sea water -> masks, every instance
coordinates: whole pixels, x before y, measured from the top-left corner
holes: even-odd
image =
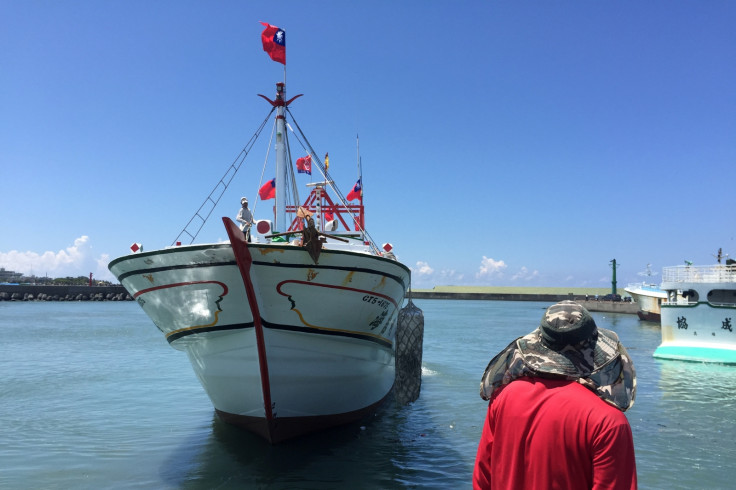
[[[184,353],[172,349],[135,302],[0,302],[0,488],[192,488],[287,488],[310,489],[347,488],[470,488],[475,454],[487,405],[479,396],[479,380],[489,360],[511,340],[536,328],[547,304],[530,302],[419,300],[414,303],[424,311],[425,325],[421,398],[409,406],[398,407],[390,400],[373,416],[361,422],[272,446],[255,436],[218,420]],[[736,367],[658,360],[651,357],[661,338],[658,324],[639,321],[635,315],[592,313],[598,325],[616,331],[634,360],[638,378],[636,405],[626,413],[633,430],[640,488],[734,488],[736,451]]]

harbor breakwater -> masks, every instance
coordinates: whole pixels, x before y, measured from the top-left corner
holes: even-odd
[[[88,286],[38,285],[0,285],[0,301],[132,301],[132,298],[122,286]]]
[[[576,301],[590,311],[616,313],[636,314],[638,310],[638,304],[632,301],[604,301],[595,298],[601,298],[612,291],[610,289],[596,288],[536,288],[514,287],[477,287],[444,286],[431,289],[411,290],[411,299],[473,300],[518,301],[529,301],[554,303],[566,300]]]

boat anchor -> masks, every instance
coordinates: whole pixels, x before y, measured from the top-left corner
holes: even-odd
[[[306,250],[316,265],[320,256],[323,245],[328,237],[337,240],[348,243],[348,240],[337,236],[324,233],[316,229],[315,223],[308,211],[303,217],[308,225],[301,230],[302,237],[300,246]],[[293,232],[289,232],[277,233],[265,236],[265,238],[270,238],[279,236],[292,235],[297,233]]]

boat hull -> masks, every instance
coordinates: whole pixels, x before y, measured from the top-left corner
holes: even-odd
[[[654,357],[665,359],[671,359],[701,362],[711,362],[731,364],[736,364],[736,333],[733,332],[732,319],[736,318],[736,307],[714,307],[706,303],[688,304],[689,305],[663,304],[662,309],[661,323],[662,337],[662,344],[654,351]]]
[[[652,322],[661,322],[661,313],[655,313],[642,310],[638,310],[637,314],[640,320]]]
[[[625,290],[633,299],[638,306],[637,316],[642,320],[656,322],[660,322],[661,318],[661,303],[666,297],[666,293],[654,285],[638,284],[638,285],[626,287]]]
[[[733,322],[736,317],[736,272],[722,267],[701,268],[692,267],[671,272],[674,278],[681,278],[662,281],[662,288],[669,297],[662,305],[661,316],[662,344],[654,351],[654,357],[662,359],[670,359],[700,362],[711,362],[736,365],[736,326]]]
[[[360,252],[323,250],[316,265],[303,248],[287,245],[247,244],[252,260],[249,273],[256,305],[249,303],[246,283],[229,243],[174,248],[123,257],[112,262],[110,268],[174,348],[187,353],[195,373],[222,419],[247,428],[274,442],[359,419],[372,411],[388,395],[394,383],[394,341],[397,317],[409,283],[409,269],[396,261]]]

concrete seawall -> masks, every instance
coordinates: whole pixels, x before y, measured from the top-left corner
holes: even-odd
[[[0,285],[0,301],[132,301],[132,298],[122,286],[69,286],[27,285]]]
[[[572,300],[578,302],[590,311],[615,313],[636,314],[638,310],[638,304],[634,302],[621,302],[586,300],[586,295],[571,294],[543,293],[495,292],[491,293],[469,292],[425,291],[411,291],[412,299],[472,300],[509,301],[525,301],[546,302],[550,304],[565,300]]]

